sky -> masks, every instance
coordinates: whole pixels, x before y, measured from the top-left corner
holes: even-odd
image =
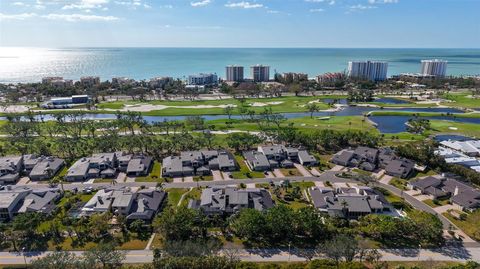
[[[189,1],[183,0],[0,0],[0,46],[51,47],[281,47],[378,48],[480,48],[480,0],[193,0]]]

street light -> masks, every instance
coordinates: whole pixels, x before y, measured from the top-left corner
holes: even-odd
[[[288,250],[289,254],[288,258],[288,262],[290,262],[291,254],[291,244],[289,241],[288,246]]]
[[[25,253],[25,249],[27,248],[24,247],[20,250],[22,250],[22,255],[24,259],[25,267],[26,269],[28,267],[26,258]]]

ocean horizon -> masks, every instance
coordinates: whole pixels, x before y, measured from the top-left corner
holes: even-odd
[[[96,75],[100,77],[102,81],[109,80],[113,77],[123,76],[139,80],[160,76],[170,76],[183,79],[191,74],[200,73],[215,73],[221,77],[225,77],[225,66],[233,64],[245,66],[245,78],[250,76],[249,66],[257,64],[269,65],[272,79],[274,72],[299,72],[306,73],[311,77],[328,72],[342,72],[346,70],[348,61],[355,60],[379,60],[388,62],[388,76],[403,73],[415,73],[420,71],[420,60],[425,59],[442,59],[448,61],[447,75],[480,75],[480,49],[474,48],[469,49],[465,48],[248,48],[142,47],[74,47],[52,48],[16,47],[0,47],[0,82],[5,83],[30,82],[40,82],[42,77],[51,76],[61,76],[68,79],[78,80],[82,76]]]

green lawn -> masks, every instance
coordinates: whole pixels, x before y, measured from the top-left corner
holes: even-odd
[[[179,107],[174,107],[142,113],[142,114],[151,116],[184,115],[212,115],[225,114],[224,108],[220,107],[212,107],[194,108],[194,106],[208,106],[235,105],[238,107],[242,105],[238,99],[233,99],[214,100],[175,101],[159,101],[159,100],[144,102],[133,101],[111,102],[101,103],[97,105],[98,109],[120,109],[124,107],[124,105],[139,105],[146,104],[170,106],[177,106]],[[263,111],[265,106],[254,106],[253,103],[263,103],[272,108],[273,112],[304,112],[308,110],[304,107],[308,102],[324,98],[328,98],[328,96],[314,97],[310,96],[306,97],[302,96],[285,96],[287,97],[265,98],[246,98],[244,105],[248,109],[259,113]],[[317,103],[319,109],[327,109],[330,107],[322,102]],[[239,110],[235,108],[232,112],[232,114],[239,114]],[[190,106],[188,109],[184,108]]]
[[[451,221],[469,236],[478,241],[480,241],[480,210],[477,209],[477,210],[473,212],[468,214],[466,220],[462,220],[458,219],[452,215],[448,212],[442,214],[446,217]]]
[[[166,190],[168,194],[168,205],[176,207],[181,198],[182,195],[188,191],[189,191],[189,189],[181,188],[171,188],[173,189],[168,189]]]
[[[448,199],[440,200],[436,199],[438,200],[426,199],[428,200],[424,200],[423,202],[433,208],[449,204],[449,200]]]
[[[457,122],[451,121],[436,120],[432,120],[430,121],[431,125],[431,129],[430,132],[437,133],[459,133],[467,136],[480,137],[480,124],[466,123]]]
[[[191,190],[187,192],[187,193],[182,201],[181,206],[187,206],[190,199],[192,199],[199,200],[201,196],[202,190],[201,188],[192,188]]]
[[[232,172],[232,175],[234,179],[238,179],[255,178],[264,178],[265,176],[262,172],[252,171],[250,171],[250,170],[244,161],[243,157],[240,155],[235,155],[235,158],[241,170]]]
[[[288,177],[291,176],[302,176],[302,175],[298,170],[297,168],[280,168],[280,170],[284,176]]]
[[[408,190],[407,185],[408,181],[404,179],[394,177],[389,183],[389,184],[398,188],[399,189],[404,190]]]
[[[167,180],[161,177],[161,166],[160,162],[156,161],[154,161],[152,169],[149,175],[141,177],[138,177],[134,180],[137,182],[163,182],[167,181]]]
[[[206,176],[194,176],[193,179],[195,181],[213,181],[213,177],[212,175],[208,175]]]
[[[466,93],[454,93],[456,94],[449,93],[445,93],[442,97],[446,99],[454,102],[448,102],[440,103],[443,105],[455,107],[468,108],[480,108],[480,98],[478,95],[477,98],[472,98],[470,92]]]

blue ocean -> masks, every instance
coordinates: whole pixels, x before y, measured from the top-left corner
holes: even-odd
[[[138,80],[147,79],[158,76],[171,76],[179,78],[184,78],[190,74],[205,72],[217,73],[221,77],[225,77],[225,66],[233,64],[246,66],[245,76],[250,77],[249,66],[256,64],[263,64],[271,66],[271,77],[275,72],[300,72],[307,73],[310,77],[327,72],[340,72],[346,70],[348,61],[353,60],[381,60],[389,62],[388,76],[405,72],[420,72],[420,60],[436,58],[448,61],[447,75],[480,75],[480,49],[366,49],[304,48],[60,48],[56,49],[42,48],[30,48],[0,47],[0,82],[6,83],[21,82],[37,82],[46,76],[62,76],[66,78],[77,80],[82,76],[94,75],[100,76],[102,80],[109,80],[113,77],[124,76]]]

